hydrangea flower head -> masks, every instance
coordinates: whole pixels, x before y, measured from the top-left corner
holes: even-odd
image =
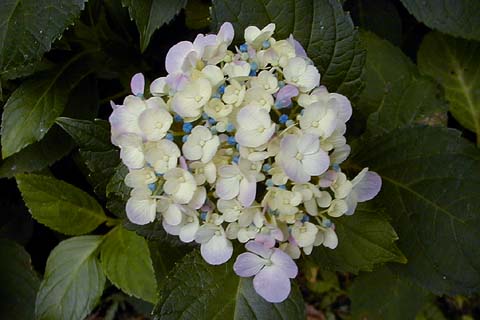
[[[365,168],[351,181],[341,169],[341,164],[348,157],[350,149],[344,136],[352,111],[348,98],[320,86],[321,75],[297,40],[292,37],[280,41],[274,38],[275,24],[270,24],[261,29],[254,26],[246,28],[244,34],[245,42],[233,48],[234,30],[230,23],[224,23],[218,34],[198,35],[193,42],[182,41],[171,48],[166,57],[165,66],[168,74],[151,82],[149,96],[145,91],[145,80],[142,74],[134,75],[131,82],[132,95],[127,96],[122,105],[111,104],[114,108],[110,117],[112,142],[120,148],[120,157],[129,170],[124,183],[133,189],[126,205],[127,216],[133,223],[141,225],[160,220],[166,232],[179,237],[182,242],[198,242],[202,256],[208,264],[218,265],[229,261],[233,254],[232,240],[244,243],[248,252],[238,255],[233,269],[240,277],[252,277],[255,291],[269,302],[280,302],[287,299],[291,289],[290,280],[299,273],[295,261],[303,253],[308,255],[319,245],[335,250],[340,240],[335,233],[335,218],[354,214],[357,204],[372,199],[381,189],[381,177]]]

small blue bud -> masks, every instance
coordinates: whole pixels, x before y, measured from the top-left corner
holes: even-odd
[[[249,75],[249,76],[253,77],[256,76],[256,70],[250,70]]]
[[[223,95],[225,91],[225,85],[221,85],[218,89],[217,92],[218,90],[218,94]]]
[[[207,113],[203,112],[202,115],[202,119],[207,120],[209,117]]]
[[[227,143],[233,146],[234,145],[236,144],[236,141],[234,136],[229,136],[227,139]]]
[[[174,137],[172,133],[167,133],[166,138],[168,140],[173,141],[174,139]]]
[[[202,212],[200,215],[201,220],[205,221],[207,217],[207,212]]]
[[[306,109],[302,109],[300,112],[300,113],[303,117],[305,110]]]
[[[238,156],[234,156],[232,160],[234,163],[238,164],[239,160],[239,156],[237,155]]]
[[[157,173],[157,171],[155,174],[157,177],[161,177],[165,174],[161,173]]]
[[[263,163],[262,169],[264,172],[268,172],[272,167],[270,164],[266,163],[264,165]]]
[[[235,126],[231,123],[228,123],[227,128],[226,126],[226,131],[230,133],[234,131],[235,130]]]
[[[187,122],[188,123],[184,123],[182,127],[182,130],[186,133],[190,133],[193,127],[193,125],[191,123]]]
[[[182,142],[185,143],[187,141],[188,137],[188,135],[184,135],[182,138]]]
[[[285,82],[283,81],[279,81],[278,84],[279,87],[281,88],[285,86]]]
[[[257,63],[253,62],[250,63],[251,70],[257,70],[258,68],[258,67]]]
[[[279,185],[278,187],[281,189],[286,190],[286,186],[284,185]]]
[[[283,114],[279,117],[279,121],[281,124],[285,124],[288,120],[288,115],[284,114]]]
[[[213,118],[210,118],[209,117],[208,122],[210,125],[214,125],[216,122],[217,121]]]
[[[267,179],[265,183],[267,187],[272,187],[274,184],[272,180],[273,179]]]
[[[210,128],[210,130],[213,135],[217,134],[217,129],[215,127],[211,127],[213,128]]]
[[[149,185],[148,183],[148,188],[153,192],[156,188],[156,184],[154,183],[150,183]]]
[[[265,40],[262,44],[262,46],[264,49],[268,49],[270,47],[270,43],[269,40]]]
[[[333,164],[332,166],[333,170],[334,170],[338,172],[340,171],[340,166],[337,164]]]
[[[239,50],[242,52],[247,52],[248,50],[248,45],[245,43],[239,46]]]
[[[309,221],[310,219],[308,215],[305,215],[303,216],[301,221],[304,223]]]
[[[216,99],[220,99],[221,97],[222,96],[218,93],[214,93],[212,96],[212,98]]]
[[[140,98],[144,98],[144,94],[142,93],[136,93],[135,96]]]
[[[332,224],[331,220],[327,219],[324,219],[322,222],[323,226],[329,228],[333,225]]]
[[[176,114],[174,117],[174,121],[178,123],[178,122],[182,122],[183,120],[183,119],[180,115]]]

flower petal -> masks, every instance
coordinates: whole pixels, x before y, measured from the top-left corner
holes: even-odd
[[[297,276],[298,272],[298,268],[296,264],[293,260],[288,254],[281,250],[277,248],[273,248],[274,252],[271,257],[270,259],[275,266],[281,269],[284,275],[290,278],[294,278]]]
[[[262,297],[269,302],[274,303],[278,303],[283,301],[288,298],[291,290],[291,286],[290,279],[286,276],[281,273],[279,268],[275,268],[274,266],[270,266],[262,269],[254,278],[253,283],[255,291]]]
[[[354,189],[356,193],[358,202],[362,202],[370,200],[376,196],[379,192],[381,188],[382,184],[381,177],[377,173],[370,171],[366,172],[364,177],[359,183],[355,185]]]
[[[130,84],[131,90],[134,95],[143,95],[144,91],[145,83],[145,79],[142,73],[136,73],[132,78]]]
[[[156,214],[156,201],[153,199],[140,199],[130,198],[127,202],[126,207],[126,211],[128,219],[134,224],[143,225],[147,224],[155,220]]]
[[[236,274],[241,277],[250,277],[257,274],[265,265],[265,260],[257,255],[247,252],[246,252],[239,255],[234,263],[233,268]]]
[[[212,265],[218,265],[222,264],[226,262],[231,258],[233,251],[233,247],[230,241],[223,235],[217,235],[215,234],[209,241],[201,245],[201,254],[206,262]]]

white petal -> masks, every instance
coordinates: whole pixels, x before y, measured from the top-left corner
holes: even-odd
[[[279,303],[287,299],[290,293],[291,287],[290,279],[278,271],[281,269],[270,266],[262,269],[254,278],[253,283],[255,291],[267,301],[273,303]]]
[[[140,225],[144,225],[149,223],[155,220],[156,214],[156,201],[153,199],[140,199],[130,198],[127,202],[126,207],[126,211],[128,219],[133,223]]]
[[[168,208],[163,214],[163,216],[166,222],[170,225],[175,226],[180,224],[182,220],[182,213],[179,206],[175,204],[171,204]]]
[[[231,258],[233,251],[233,247],[230,241],[223,235],[214,235],[209,241],[201,245],[201,254],[204,259],[208,263],[212,265],[218,265],[222,264],[226,262]]]

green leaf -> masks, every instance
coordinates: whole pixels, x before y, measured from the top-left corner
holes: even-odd
[[[33,172],[41,170],[51,165],[68,154],[72,150],[73,146],[72,140],[59,128],[55,126],[53,126],[41,141],[32,144],[4,160],[0,160],[0,177],[10,178],[17,174]]]
[[[365,67],[365,88],[359,96],[357,107],[364,115],[370,115],[368,122],[368,131],[373,134],[382,134],[397,128],[417,123],[440,124],[444,121],[438,119],[446,119],[446,104],[439,98],[440,93],[433,81],[420,75],[416,67],[399,49],[388,42],[369,32],[361,32],[361,39],[367,50],[367,59]]]
[[[185,8],[185,20],[186,26],[190,29],[201,29],[208,28],[210,21],[210,3],[206,1],[200,0],[189,0]]]
[[[349,1],[345,7],[345,10],[349,10],[355,23],[360,27],[366,30],[373,32],[382,38],[388,40],[396,45],[400,45],[402,40],[402,21],[398,11],[393,1],[389,0],[380,1],[374,0],[357,0],[353,1]]]
[[[129,197],[131,188],[126,185],[124,180],[129,171],[127,167],[121,162],[115,169],[113,175],[109,181],[106,187],[106,193],[107,197],[112,194],[120,195],[123,197]]]
[[[41,59],[44,53],[50,50],[52,42],[62,34],[65,28],[72,24],[80,14],[84,7],[85,0],[45,0],[41,1],[33,0],[16,0],[14,1],[2,1],[2,10],[0,10],[0,48],[0,74],[7,72],[13,73],[16,68],[35,63]]]
[[[415,320],[447,320],[447,319],[439,307],[432,302],[429,303],[423,306],[419,313],[416,315]]]
[[[415,18],[429,27],[451,35],[471,39],[480,40],[480,19],[477,18],[480,11],[480,2],[475,0],[457,0],[453,1],[445,0],[424,0],[420,1],[414,0],[401,0],[404,5]]]
[[[74,140],[78,146],[80,154],[90,172],[88,179],[94,187],[95,193],[101,197],[105,196],[107,184],[113,175],[120,161],[118,150],[114,148],[110,141],[110,130],[108,122],[101,120],[90,121],[88,120],[82,120],[60,117],[56,121]]]
[[[171,21],[186,4],[186,0],[171,1],[165,0],[122,0],[122,4],[129,8],[130,17],[136,22],[140,35],[140,45],[142,53],[146,49],[154,32],[163,25]]]
[[[476,42],[459,39],[433,32],[425,36],[418,53],[418,60],[419,68],[421,72],[434,78],[442,85],[445,91],[446,98],[450,103],[450,110],[455,118],[459,121],[461,125],[474,132],[475,132],[480,139],[480,78],[478,75],[480,72],[480,44]]]
[[[175,267],[177,262],[179,261],[188,253],[195,247],[187,245],[181,246],[176,246],[165,242],[149,240],[148,244],[150,251],[150,255],[152,259],[153,267],[155,271],[155,277],[156,277],[158,286],[161,286],[167,277],[167,276]]]
[[[154,310],[155,319],[170,320],[191,319],[192,317],[198,320],[207,319],[299,319],[305,319],[304,303],[298,288],[292,283],[292,291],[288,299],[281,303],[275,304],[269,303],[255,293],[251,278],[240,278],[233,271],[233,258],[226,264],[219,266],[213,266],[206,263],[196,250],[185,257],[166,281],[164,285],[160,290],[160,299]]]
[[[95,199],[80,189],[60,180],[50,177],[34,174],[22,174],[16,176],[18,187],[22,194],[22,196],[32,215],[37,221],[56,231],[70,235],[76,235],[88,233],[107,220],[102,208]]]
[[[105,283],[105,276],[102,271],[100,263],[97,258],[97,252],[98,248],[102,242],[102,236],[81,236],[68,239],[61,242],[58,246],[54,248],[47,260],[45,275],[40,287],[37,297],[35,310],[36,318],[41,320],[60,319],[82,320],[90,313],[101,297]]]
[[[351,19],[343,10],[341,4],[335,0],[290,0],[278,1],[256,0],[213,0],[212,16],[217,28],[225,21],[231,21],[234,25],[237,41],[241,41],[246,26],[255,25],[261,28],[271,22],[276,23],[275,39],[281,39],[288,38],[291,33],[303,46],[321,73],[321,84],[326,85],[329,91],[335,91],[353,97],[359,92],[363,85],[361,77],[365,59],[365,50],[361,48],[357,30],[355,29]]]
[[[34,315],[34,311],[35,299],[40,283],[38,276],[32,267],[30,257],[23,247],[10,240],[0,239],[0,261],[3,261],[0,265],[0,298],[0,318],[4,319],[15,320],[33,319]]]
[[[453,129],[425,127],[415,127],[397,130],[364,142],[352,153],[352,161],[362,167],[367,166],[381,175],[383,182],[382,190],[376,199],[386,208],[386,213],[391,216],[393,225],[399,236],[398,246],[409,260],[405,266],[398,266],[398,270],[421,285],[437,294],[466,294],[478,291],[480,287],[480,234],[477,229],[480,222],[480,152],[473,145],[460,137],[460,133]]]
[[[352,302],[352,315],[354,319],[389,320],[393,320],[414,319],[417,312],[426,301],[429,295],[427,291],[414,284],[407,279],[392,271],[386,266],[371,273],[364,273],[355,279],[351,288],[350,298]]]
[[[371,205],[360,204],[354,215],[342,217],[334,220],[335,226],[335,230],[339,239],[339,246],[334,250],[329,249],[322,246],[314,249],[311,258],[323,268],[344,272],[358,273],[360,271],[372,271],[375,265],[391,261],[406,263],[406,259],[396,245],[395,242],[398,238],[395,231],[380,211]]]
[[[45,135],[54,123],[56,118],[62,113],[67,103],[70,92],[78,83],[79,81],[91,72],[91,69],[85,66],[85,61],[77,61],[84,54],[79,54],[64,65],[48,72],[37,75],[22,83],[18,89],[14,91],[6,103],[2,117],[1,141],[2,145],[2,157],[6,158],[17,152],[36,141],[40,141]]]
[[[126,293],[153,303],[156,299],[157,284],[147,241],[133,232],[125,229],[121,226],[117,226],[107,234],[104,242],[101,248],[101,261],[103,270],[110,281],[116,286]]]
[[[178,237],[167,234],[162,225],[161,221],[157,220],[151,223],[144,225],[139,225],[132,223],[126,218],[124,221],[124,227],[128,230],[135,231],[136,233],[149,240],[158,241],[166,244],[173,247],[182,247],[189,246],[189,244],[186,244],[180,241]],[[122,210],[125,211],[125,205],[123,205]],[[124,216],[127,214],[121,214]]]

